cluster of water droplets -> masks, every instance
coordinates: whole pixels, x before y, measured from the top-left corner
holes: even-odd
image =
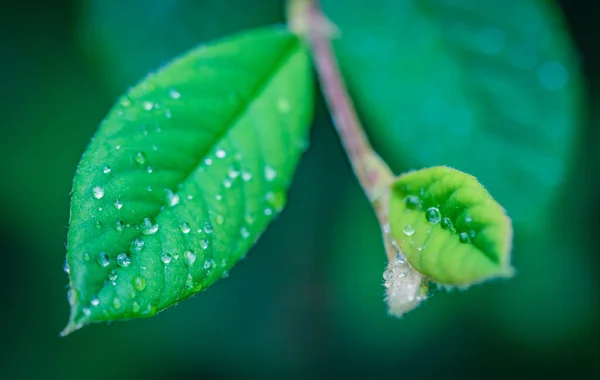
[[[443,217],[438,207],[432,206],[424,210],[425,218],[430,224],[440,225],[442,229],[446,230],[452,234],[457,234],[457,230],[452,221],[449,217]],[[408,195],[403,200],[408,212],[418,211],[423,209],[423,203],[420,197],[416,195]],[[476,237],[476,232],[473,228],[467,231],[458,233],[459,241],[465,243],[471,243],[472,239]],[[403,234],[408,237],[410,237],[414,235],[416,231],[413,225],[408,223],[403,226]],[[464,216],[464,223],[468,226],[472,221],[472,217],[468,214]],[[428,233],[432,231],[429,229]]]
[[[384,284],[386,291],[386,301],[388,305],[389,313],[398,317],[415,308],[419,303],[425,299],[425,295],[422,291],[421,286],[423,279],[421,275],[409,264],[401,253],[398,253],[396,259],[389,262],[387,267],[383,274]]]

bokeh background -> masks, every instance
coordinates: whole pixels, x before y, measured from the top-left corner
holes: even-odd
[[[149,71],[196,44],[252,27],[284,22],[284,8],[279,0],[125,1],[77,0],[27,0],[0,5],[0,164],[0,237],[0,379],[234,378],[435,378],[584,376],[600,370],[598,358],[600,333],[600,201],[598,176],[600,128],[600,1],[564,0],[559,3],[581,58],[584,78],[584,120],[572,147],[572,161],[562,179],[564,185],[554,194],[535,237],[517,230],[513,262],[518,274],[514,279],[476,286],[466,291],[439,292],[401,321],[387,317],[380,278],[386,263],[376,221],[355,181],[320,99],[309,151],[301,162],[285,211],[229,277],[198,296],[149,319],[88,327],[64,339],[57,335],[67,321],[66,276],[62,270],[69,212],[69,193],[76,164],[101,119],[118,96]],[[399,163],[395,170],[408,170]]]

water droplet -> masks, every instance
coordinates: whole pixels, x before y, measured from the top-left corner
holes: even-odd
[[[224,187],[227,188],[231,188],[232,184],[232,181],[229,179],[225,179],[223,183]]]
[[[156,145],[152,145],[153,152],[154,151],[158,151],[158,146]]]
[[[270,208],[265,208],[264,211],[264,215],[269,216],[273,214],[273,210]]]
[[[414,235],[415,231],[414,227],[410,224],[406,224],[403,229],[403,233],[407,236],[411,236]]]
[[[237,178],[240,174],[241,173],[233,168],[230,168],[228,172],[228,177],[232,179],[232,180]]]
[[[153,102],[147,101],[146,100],[143,104],[143,108],[147,111],[151,111],[154,107],[154,106]]]
[[[215,217],[216,221],[217,224],[222,225],[224,224],[224,220],[225,221],[223,216],[219,214]]]
[[[153,168],[151,166],[147,166],[146,170],[148,174],[149,172],[149,174],[153,173]]]
[[[226,151],[222,149],[220,149],[216,151],[215,156],[220,159],[225,158],[226,156]]]
[[[242,180],[246,182],[250,181],[252,179],[252,175],[251,172],[247,171],[242,171],[241,176],[242,176]]]
[[[131,263],[131,259],[129,255],[127,253],[123,252],[124,253],[120,253],[117,257],[117,264],[121,267],[128,267]]]
[[[147,189],[148,192],[152,192],[153,190],[152,186],[148,186]]]
[[[117,198],[114,203],[114,207],[118,210],[120,210],[121,209],[123,205],[123,201]]]
[[[119,298],[115,297],[112,302],[112,305],[114,309],[120,309],[121,307],[122,306],[120,301]]]
[[[208,269],[211,267],[211,263],[210,261],[206,261],[203,266],[203,268],[207,270]]]
[[[244,220],[245,218],[246,223],[250,225],[254,223],[255,219],[254,213],[248,212],[245,216]]]
[[[186,282],[186,287],[191,288],[193,288],[193,277],[191,273],[189,273]]]
[[[290,112],[291,108],[290,102],[287,99],[283,98],[279,98],[277,101],[277,107],[280,113],[286,114]]]
[[[117,280],[118,276],[118,275],[116,271],[117,270],[113,270],[109,273],[108,278],[109,280],[114,282],[115,281]]]
[[[469,229],[468,234],[470,238],[470,239],[474,239],[476,236],[476,231],[472,230],[470,230]]]
[[[441,227],[452,232],[454,232],[454,227],[452,221],[447,217],[443,217],[441,221]]]
[[[124,225],[122,221],[118,220],[115,223],[114,227],[116,231],[120,231],[119,232],[124,230]]]
[[[130,251],[133,252],[139,252],[143,249],[145,244],[144,240],[140,238],[137,238],[133,240],[130,245]]]
[[[168,205],[172,207],[178,205],[180,202],[180,196],[169,189],[165,189],[166,197],[166,201]]]
[[[82,258],[84,262],[88,262],[90,259],[90,254],[88,252],[84,252],[86,253],[83,253]]]
[[[179,99],[181,96],[181,94],[177,91],[173,89],[172,88],[169,92],[169,96],[173,99]]]
[[[471,223],[472,221],[472,217],[470,215],[466,215],[464,221],[465,219],[465,223]]]
[[[166,252],[163,252],[161,256],[161,261],[165,264],[169,264],[172,260],[172,258],[170,254]]]
[[[69,264],[67,260],[65,260],[64,264],[63,269],[66,274],[70,274],[70,268]]]
[[[134,162],[138,164],[138,165],[142,165],[146,164],[147,160],[147,159],[144,153],[142,152],[138,152],[134,154],[133,158]]]
[[[158,224],[153,224],[151,220],[149,218],[145,218],[142,223],[141,228],[142,234],[147,235],[151,235],[157,232],[159,228]]]
[[[265,179],[270,182],[271,181],[272,181],[276,178],[277,174],[276,170],[270,166],[266,165],[264,171],[265,169]]]
[[[172,116],[171,110],[167,109],[165,111],[165,117],[168,119],[170,119]],[[158,133],[161,130],[157,130]]]
[[[243,238],[246,239],[250,236],[250,233],[246,227],[242,227],[240,230],[240,233]]]
[[[115,148],[116,150],[120,150],[121,149],[121,145],[116,145]]]
[[[204,228],[205,233],[209,234],[213,232],[213,230],[212,225],[208,222],[207,221],[204,225],[203,230]]]
[[[215,199],[219,201],[223,200],[222,199],[222,195],[220,194],[216,194]]]
[[[398,253],[396,257],[397,262],[401,264],[405,264],[406,262],[406,261],[404,257],[401,253]]]
[[[195,262],[196,258],[196,254],[195,252],[190,250],[186,250],[184,253],[184,259],[187,265],[191,265]]]
[[[431,207],[427,209],[425,214],[428,221],[435,224],[440,223],[441,219],[441,214],[438,208],[434,207]]]
[[[413,210],[420,209],[422,206],[421,200],[418,196],[414,195],[407,195],[403,200],[407,208]]]
[[[106,252],[103,252],[99,253],[97,261],[100,266],[102,267],[106,267],[110,264],[110,260],[108,255]]]
[[[99,229],[103,228],[102,227],[102,224],[99,220],[95,222],[95,227]]]
[[[83,308],[82,311],[84,315],[89,317],[91,314],[91,310],[88,308]]]
[[[146,285],[146,280],[142,277],[137,276],[133,281],[133,285],[138,291],[142,291],[145,289]]]
[[[207,166],[213,165],[212,164],[213,162],[211,158],[207,158],[204,160],[204,164]]]
[[[207,240],[203,239],[202,239],[200,243],[201,248],[205,250],[206,249],[208,248],[209,244]]]
[[[187,234],[191,231],[191,227],[185,222],[182,222],[179,227],[182,233]]]
[[[132,304],[132,311],[133,313],[137,313],[139,312],[141,308],[138,302],[137,301],[133,301]]]
[[[189,200],[193,200],[194,196],[193,198],[193,195],[189,194],[191,195],[187,195],[187,199]]]
[[[461,232],[459,235],[459,240],[464,243],[470,243],[470,239],[469,235],[465,232]]]
[[[110,166],[106,165],[105,167],[104,165],[103,172],[104,174],[108,174],[112,171],[111,170]]]
[[[90,303],[93,307],[97,307],[100,303],[100,300],[95,296],[91,299]]]
[[[97,186],[93,188],[93,194],[94,198],[99,199],[100,199],[104,196],[105,192],[103,188],[98,186]]]

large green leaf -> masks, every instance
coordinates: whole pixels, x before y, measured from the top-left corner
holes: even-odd
[[[580,75],[576,55],[559,14],[549,1],[541,0],[500,0],[493,3],[479,0],[323,0],[324,11],[341,30],[341,38],[335,41],[335,47],[355,102],[376,145],[396,171],[439,165],[448,165],[476,176],[495,196],[517,223],[535,228],[554,191],[563,181],[579,116]]]
[[[150,316],[167,307],[204,289],[228,273],[231,267],[243,257],[285,203],[286,192],[301,154],[307,148],[308,130],[312,115],[312,82],[308,55],[298,39],[282,29],[265,29],[236,36],[212,45],[193,50],[147,78],[121,98],[109,113],[81,160],[74,182],[68,243],[67,263],[70,274],[70,299],[72,310],[66,333],[90,322]]]
[[[511,275],[510,254],[512,243],[512,229],[511,224],[503,209],[481,185],[474,177],[448,167],[433,167],[403,174],[393,183],[389,205],[389,213],[391,232],[400,250],[415,269],[433,281],[441,284],[466,286],[493,277]]]
[[[275,24],[283,22],[283,4],[281,0],[145,0],[78,0],[81,4],[81,21],[79,25],[81,48],[91,59],[90,63],[97,66],[105,76],[105,82],[109,89],[118,93],[151,70],[169,60],[174,56],[195,46],[200,42],[205,42],[253,28]]]

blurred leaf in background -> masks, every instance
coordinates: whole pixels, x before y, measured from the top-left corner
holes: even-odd
[[[584,99],[578,57],[558,8],[550,2],[535,0],[502,0],[496,5],[474,0],[344,1],[324,0],[324,9],[341,31],[336,48],[353,97],[376,146],[397,172],[434,165],[448,165],[475,175],[507,210],[515,225],[514,262],[517,278],[488,291],[497,294],[488,304],[494,318],[523,343],[544,345],[551,341],[557,344],[577,330],[593,328],[587,315],[598,308],[597,296],[587,264],[579,258],[589,248],[577,224],[565,225],[564,220],[575,217],[573,208],[559,210],[555,203],[563,187],[570,190],[563,202],[579,202],[569,178],[575,144],[583,126],[582,114],[587,106]]]
[[[300,164],[286,209],[229,277],[201,295],[149,320],[93,326],[66,339],[57,338],[66,318],[66,276],[59,271],[63,266],[71,180],[82,151],[116,96],[173,57],[197,45],[248,28],[283,22],[283,4],[280,0],[120,1],[78,0],[53,2],[26,0],[0,10],[1,75],[0,108],[3,120],[0,130],[0,155],[5,169],[0,195],[3,200],[1,227],[3,263],[0,274],[2,305],[2,378],[34,379],[179,378],[284,378],[379,377],[383,378],[498,377],[520,374],[526,377],[549,375],[580,376],[599,366],[594,356],[600,333],[598,328],[600,208],[597,175],[598,113],[582,132],[566,128],[563,140],[529,129],[526,138],[506,119],[491,119],[491,125],[511,124],[510,135],[493,129],[499,141],[522,141],[521,147],[484,157],[471,150],[453,150],[450,156],[429,156],[426,146],[419,156],[406,156],[414,150],[400,149],[400,136],[424,131],[408,127],[421,120],[400,105],[406,99],[398,86],[391,95],[375,93],[369,96],[395,98],[396,116],[402,123],[397,135],[382,134],[366,112],[364,95],[354,94],[375,144],[398,172],[426,164],[419,157],[450,165],[465,164],[509,210],[526,198],[513,197],[497,178],[487,178],[477,162],[501,165],[500,157],[510,156],[506,163],[519,163],[529,148],[564,169],[534,178],[538,185],[524,189],[539,202],[524,205],[523,217],[531,216],[528,207],[536,207],[547,216],[536,219],[538,233],[517,227],[514,256],[515,279],[470,288],[469,292],[440,293],[400,321],[386,316],[381,275],[385,266],[385,255],[375,219],[348,166],[321,101],[309,151]],[[324,2],[326,12],[343,32],[337,51],[343,60],[362,49],[340,51],[347,38],[372,38],[373,44],[396,45],[396,39],[410,48],[413,40],[432,38],[432,34],[387,35],[393,15],[381,14],[379,34],[371,35],[372,16],[366,7],[358,20],[355,0],[347,0],[345,13],[331,0]],[[585,58],[587,79],[597,110],[600,36],[597,30],[598,2],[562,1]],[[457,76],[439,74],[433,84],[425,74],[423,94],[432,94],[431,88],[446,89]],[[464,107],[468,98],[460,85],[444,100]],[[544,99],[557,91],[542,92],[536,68],[532,70],[532,92]],[[411,31],[415,24],[432,22],[418,17],[392,29]],[[491,7],[501,27],[508,18],[505,7]],[[557,44],[567,43],[565,66],[575,59],[564,33]],[[560,20],[559,13],[544,6],[551,20]],[[408,2],[376,0],[368,6]],[[434,44],[444,46],[451,33],[440,33],[444,39]],[[558,182],[540,185],[557,173]],[[528,178],[511,182],[528,187]],[[455,75],[462,65],[449,64]],[[559,102],[549,110],[550,115],[561,107]],[[349,75],[352,90],[357,91],[355,80]],[[544,159],[531,161],[537,169]],[[511,100],[524,96],[520,91]]]

